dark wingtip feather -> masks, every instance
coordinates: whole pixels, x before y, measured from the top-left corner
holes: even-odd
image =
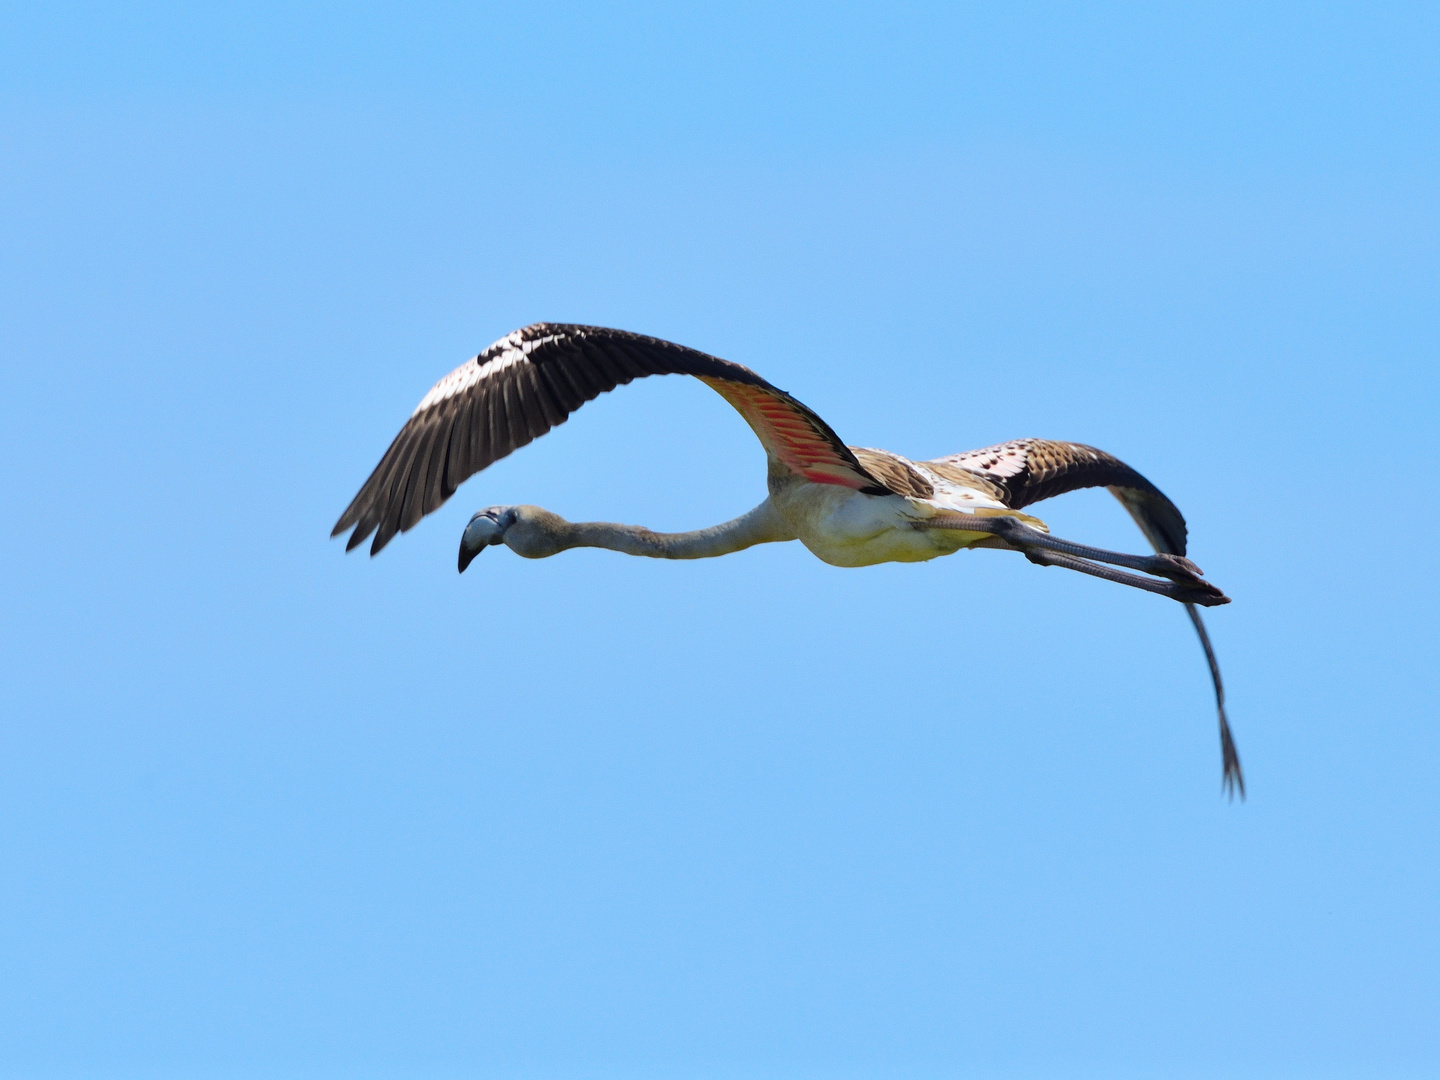
[[[1222,787],[1227,797],[1233,801],[1237,789],[1242,802],[1246,800],[1246,788],[1242,769],[1223,705],[1218,708],[1223,764]]]
[[[1186,603],[1185,607],[1200,640],[1211,672],[1216,700],[1222,750],[1222,789],[1233,800],[1237,788],[1242,802],[1247,797],[1243,773],[1225,709],[1225,694],[1217,659],[1202,619],[1194,604]]]
[[[372,486],[374,472],[360,490],[341,515],[332,529],[330,537],[336,537],[359,522],[363,515],[363,506],[367,499],[367,495]],[[377,473],[380,468],[377,464]]]

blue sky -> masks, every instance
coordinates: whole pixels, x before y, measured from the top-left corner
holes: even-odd
[[[1413,1076],[1440,1066],[1440,760],[1435,475],[1440,17],[1419,5],[1173,6],[401,6],[12,5],[0,49],[0,453],[11,523],[0,541],[0,1068],[3,1076],[448,1077]],[[496,549],[456,577],[457,537],[473,509],[534,501],[569,516],[687,529],[735,516],[763,497],[763,456],[744,424],[698,382],[654,378],[605,397],[479,478],[374,561],[326,539],[329,527],[431,382],[501,334],[540,318],[652,332],[751,366],[819,411],[848,441],[926,457],[1027,435],[1083,440],[1119,454],[1176,499],[1191,524],[1191,554],[1236,601],[1210,615],[1252,796],[1225,802],[1205,666],[1178,605],[986,551],[919,565],[837,571],[790,544],[687,565],[582,550],[535,563]],[[1088,491],[1036,508],[1058,534],[1131,551],[1141,540],[1107,495]]]

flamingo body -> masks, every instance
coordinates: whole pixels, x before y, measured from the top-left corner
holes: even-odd
[[[843,485],[800,480],[772,469],[769,479],[770,500],[799,541],[821,560],[836,567],[862,567],[888,562],[924,562],[990,540],[989,533],[923,529],[923,523],[947,511],[1016,515],[1014,511],[993,498],[971,491],[939,491],[930,499],[901,495],[868,495]],[[1017,515],[1028,524],[1044,529],[1043,523],[1027,515]]]

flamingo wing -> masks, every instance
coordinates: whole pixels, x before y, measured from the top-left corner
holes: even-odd
[[[510,333],[444,377],[426,394],[335,525],[332,536],[354,527],[346,548],[353,549],[373,533],[372,555],[446,501],[464,480],[565,421],[579,406],[618,386],[648,375],[682,374],[695,376],[720,393],[747,421],[772,459],[811,482],[839,484],[872,494],[890,493],[816,413],[744,366],[656,338],[608,328],[568,324],[536,323]]]
[[[1154,485],[1135,470],[1108,453],[1083,444],[1041,439],[1021,439],[937,459],[935,464],[967,470],[994,485],[1007,505],[1015,509],[1081,488],[1105,487],[1122,503],[1156,551],[1185,556],[1187,543],[1187,524],[1177,507]]]

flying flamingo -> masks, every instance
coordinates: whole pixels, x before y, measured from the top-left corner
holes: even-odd
[[[620,330],[569,324],[538,323],[514,331],[441,379],[426,394],[334,527],[333,536],[353,527],[347,552],[373,534],[372,556],[444,503],[464,480],[563,422],[584,403],[637,377],[685,373],[705,382],[736,409],[756,434],[767,454],[769,495],[755,509],[729,522],[692,532],[668,533],[613,523],[573,523],[537,506],[492,506],[473,515],[462,535],[458,563],[461,573],[485,547],[503,543],[522,557],[543,558],[573,547],[596,547],[655,558],[686,559],[724,555],[762,543],[799,540],[820,559],[834,566],[857,567],[886,562],[920,562],[970,547],[1019,551],[1035,564],[1062,567],[1166,596],[1184,604],[1207,656],[1217,701],[1224,790],[1245,795],[1244,778],[1227,719],[1218,663],[1196,605],[1213,606],[1230,602],[1186,557],[1186,521],[1171,501],[1139,473],[1100,449],[1073,443],[1028,438],[927,461],[913,461],[886,450],[846,446],[820,416],[746,367],[663,340]],[[1018,511],[1032,503],[1073,490],[1103,486],[1122,503],[1157,554],[1127,555],[1052,537],[1043,521]]]

